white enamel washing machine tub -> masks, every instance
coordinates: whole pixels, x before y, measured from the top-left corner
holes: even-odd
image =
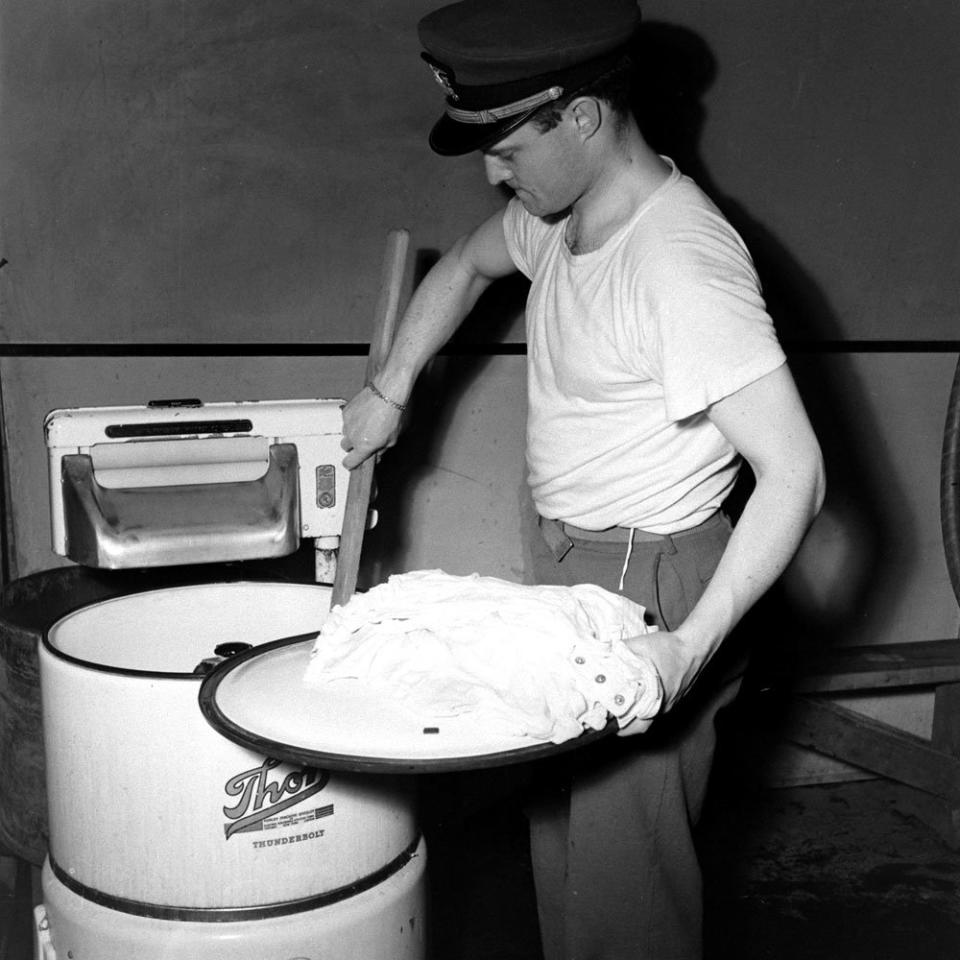
[[[413,960],[425,956],[425,855],[407,778],[320,770],[271,759],[221,736],[206,722],[197,703],[202,674],[193,671],[222,644],[258,644],[316,631],[329,611],[330,588],[307,584],[232,582],[175,587],[99,602],[67,615],[49,629],[39,652],[51,843],[43,872],[43,903],[36,910],[38,960]]]

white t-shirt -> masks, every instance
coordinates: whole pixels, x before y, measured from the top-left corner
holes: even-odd
[[[532,280],[527,303],[528,394],[527,455],[530,486],[539,514],[598,531],[615,525],[672,534],[697,525],[714,513],[734,485],[740,462],[737,452],[704,414],[707,407],[779,367],[785,359],[763,301],[754,267],[741,238],[701,190],[673,167],[668,179],[600,249],[574,256],[564,242],[565,220],[549,223],[527,213],[515,198],[508,204],[503,221],[506,243],[516,267]]]

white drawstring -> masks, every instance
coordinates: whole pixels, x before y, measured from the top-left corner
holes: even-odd
[[[618,591],[622,593],[624,588],[624,583],[629,563],[632,553],[635,529],[631,527],[624,561],[619,582]]]

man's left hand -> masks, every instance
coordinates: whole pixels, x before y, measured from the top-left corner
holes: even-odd
[[[656,671],[662,685],[663,697],[659,713],[663,713],[671,709],[695,681],[705,662],[704,655],[693,649],[679,634],[662,631],[649,633],[624,640],[631,652],[651,663]],[[631,736],[646,731],[655,718],[638,718],[618,731],[618,736]]]

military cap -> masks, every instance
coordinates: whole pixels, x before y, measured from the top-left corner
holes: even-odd
[[[527,121],[540,106],[575,91],[612,68],[634,36],[641,19],[636,0],[462,0],[431,12],[420,21],[418,30],[424,58],[447,93],[445,113],[430,132],[430,146],[441,155],[456,155],[487,148]]]

